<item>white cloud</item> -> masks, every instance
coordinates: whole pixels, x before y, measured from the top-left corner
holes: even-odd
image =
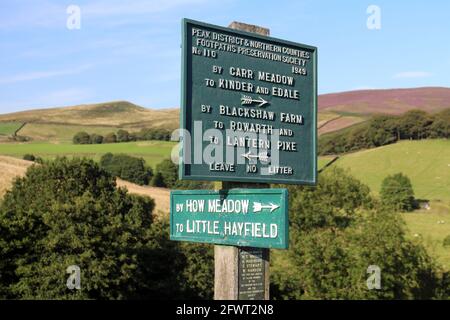
[[[419,71],[409,71],[407,72],[402,72],[398,73],[393,76],[394,79],[417,78],[423,78],[432,76],[433,74],[429,72]]]
[[[10,76],[0,78],[0,85],[7,84],[11,84],[20,82],[37,80],[61,76],[72,75],[81,73],[91,68],[93,65],[81,65],[83,66],[67,69],[57,70],[43,71],[31,72],[18,74]]]

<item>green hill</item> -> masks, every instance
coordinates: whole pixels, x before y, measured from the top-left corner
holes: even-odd
[[[410,178],[413,185],[416,197],[421,199],[450,201],[450,140],[422,140],[420,141],[404,141],[390,145],[378,148],[366,150],[342,156],[335,164],[344,168],[348,168],[353,175],[368,185],[374,193],[378,193],[383,179],[388,175],[400,172],[404,173]]]
[[[163,128],[173,130],[179,127],[179,109],[164,109],[160,110],[148,109],[141,107],[126,101],[116,101],[106,103],[79,105],[78,106],[32,110],[0,115],[0,134],[4,132],[8,133],[16,126],[20,127],[21,124],[26,124],[16,133],[21,136],[29,137],[33,140],[42,141],[71,141],[74,134],[80,131],[85,131],[89,133],[105,134],[116,131],[120,129],[125,129],[129,131],[138,131],[142,128]]]

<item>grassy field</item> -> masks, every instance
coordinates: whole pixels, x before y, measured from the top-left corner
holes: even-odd
[[[431,210],[418,210],[411,213],[401,213],[405,221],[411,238],[421,240],[427,249],[428,253],[437,259],[438,263],[446,270],[450,270],[450,247],[443,247],[443,239],[450,234],[450,206],[444,203],[436,202],[431,202]]]
[[[91,126],[56,124],[28,123],[20,130],[18,134],[22,136],[30,137],[33,141],[66,142],[71,142],[74,135],[79,132],[83,131],[90,134],[97,133],[95,134],[105,135],[112,132],[116,133],[120,128],[116,127],[102,126]],[[131,129],[130,132],[134,132]]]
[[[450,140],[424,140],[422,141],[406,141],[378,148],[366,150],[342,156],[334,165],[346,168],[356,177],[369,186],[374,193],[378,193],[383,179],[388,175],[401,172],[407,175],[411,180],[415,193],[416,198],[434,200],[450,201]]]
[[[32,154],[47,159],[53,159],[59,156],[67,156],[88,157],[98,161],[102,155],[109,152],[114,153],[125,153],[134,156],[144,158],[149,166],[153,167],[164,159],[169,158],[172,148],[175,144],[174,142],[156,141],[145,141],[141,142],[119,143],[111,144],[89,145],[74,145],[70,143],[54,143],[44,142],[22,143],[4,143],[0,144],[0,154],[10,156],[21,158],[25,154]]]
[[[12,135],[18,129],[19,129],[22,124],[23,123],[17,122],[0,122],[0,135]]]

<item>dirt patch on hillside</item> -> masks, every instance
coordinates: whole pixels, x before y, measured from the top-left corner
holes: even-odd
[[[3,196],[6,192],[6,191],[10,189],[13,181],[16,177],[20,177],[24,176],[29,166],[35,164],[32,162],[15,158],[6,156],[0,156],[0,197],[4,197]]]
[[[155,206],[154,213],[157,215],[167,215],[170,210],[170,189],[161,188],[146,186],[140,186],[117,178],[117,185],[120,187],[125,187],[129,193],[136,194],[143,196],[147,196],[153,198],[155,202]]]

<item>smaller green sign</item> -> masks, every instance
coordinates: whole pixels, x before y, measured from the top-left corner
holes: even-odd
[[[172,240],[209,243],[251,247],[288,249],[288,194],[287,189],[233,189],[219,191],[205,190],[171,191],[170,208],[170,236]]]

